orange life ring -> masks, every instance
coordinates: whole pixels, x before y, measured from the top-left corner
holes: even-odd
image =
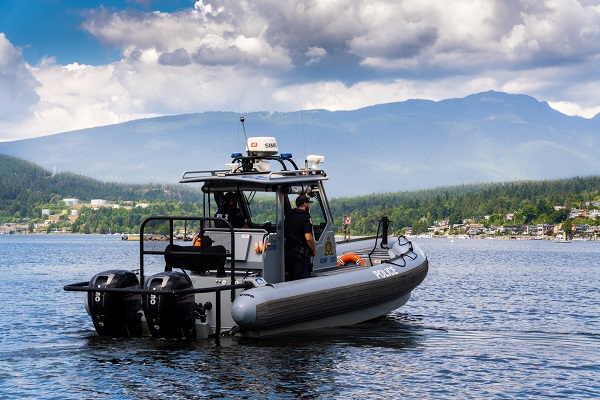
[[[343,255],[338,259],[337,264],[338,266],[342,266],[347,264],[348,262],[353,263],[357,265],[365,266],[367,264],[366,263],[363,258],[361,258],[358,254],[348,253]]]
[[[196,237],[195,237],[193,242],[193,246],[201,246],[201,238],[202,237],[198,236]]]

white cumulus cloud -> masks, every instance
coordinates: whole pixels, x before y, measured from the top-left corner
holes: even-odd
[[[0,33],[0,121],[13,123],[18,122],[30,116],[32,112],[32,108],[36,105],[40,98],[36,91],[39,85],[36,79],[25,62],[20,51],[13,46],[3,33]]]
[[[101,7],[84,13],[83,29],[105,46],[121,51],[121,59],[108,65],[90,66],[77,63],[58,65],[49,58],[35,66],[28,66],[19,52],[4,35],[0,35],[0,140],[17,135],[34,136],[149,116],[207,111],[297,110],[301,101],[305,108],[348,109],[413,98],[439,99],[464,96],[478,91],[497,90],[531,95],[565,112],[592,117],[599,109],[597,94],[600,84],[600,3],[590,0],[458,0],[443,2],[436,0],[373,0],[366,2],[351,0],[200,0],[176,12],[116,10]],[[149,7],[154,4],[145,0],[136,1]]]

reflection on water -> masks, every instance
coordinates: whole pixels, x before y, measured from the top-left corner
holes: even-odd
[[[273,338],[223,338],[218,346],[212,341],[167,341],[144,338],[130,340],[101,338],[94,335],[87,336],[84,348],[80,350],[83,357],[76,368],[86,374],[96,374],[100,371],[112,371],[109,375],[112,383],[103,391],[96,391],[97,396],[111,394],[109,387],[125,388],[140,397],[164,396],[162,390],[169,388],[167,396],[172,395],[174,399],[190,393],[190,386],[198,389],[197,395],[245,397],[249,393],[262,398],[271,396],[316,398],[340,395],[338,387],[348,385],[344,382],[351,378],[356,385],[358,378],[366,378],[384,367],[382,363],[393,353],[422,346],[423,336],[404,322],[409,318],[399,314],[353,327],[321,330],[316,332],[286,335]],[[377,363],[368,365],[359,358],[375,356]]]
[[[257,339],[223,338],[218,346],[214,341],[171,341],[146,338],[124,340],[97,337],[83,307],[83,295],[61,291],[64,284],[88,279],[100,270],[137,265],[138,245],[110,237],[68,236],[0,237],[0,289],[2,329],[0,333],[0,398],[170,398],[299,398],[322,399],[439,398],[541,397],[592,398],[600,397],[600,329],[599,260],[600,243],[575,243],[564,246],[542,241],[525,242],[421,240],[421,244],[430,257],[430,273],[406,306],[384,318],[354,326]]]

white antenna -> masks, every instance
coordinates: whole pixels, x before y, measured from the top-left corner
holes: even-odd
[[[301,112],[301,117],[302,129],[302,133],[304,145],[304,158],[306,159],[307,152],[306,139],[304,128],[303,115],[303,108],[302,101],[300,98]]]

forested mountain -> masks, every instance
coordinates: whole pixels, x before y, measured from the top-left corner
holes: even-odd
[[[68,172],[64,173],[53,173],[33,163],[13,157],[0,154],[0,219],[21,218],[40,218],[39,212],[42,205],[60,204],[63,198],[76,198],[88,202],[93,199],[104,199],[117,203],[124,201],[147,202],[154,202],[162,200],[192,202],[198,199],[198,192],[190,188],[173,185],[156,185],[126,184],[111,182],[103,182]]]
[[[505,224],[507,213],[515,213],[512,223],[529,224],[541,223],[558,224],[568,219],[568,208],[595,208],[594,201],[600,201],[600,175],[556,180],[531,181],[462,185],[410,192],[383,193],[356,197],[332,198],[330,202],[337,227],[341,227],[342,218],[346,215],[352,217],[352,232],[356,235],[376,233],[378,220],[384,215],[390,218],[393,229],[397,231],[410,225],[417,232],[424,231],[436,221],[449,220],[450,224],[457,224],[466,219],[487,215],[491,217],[484,223]],[[123,201],[146,202],[151,204],[150,208],[84,210],[74,227],[75,232],[79,226],[86,225],[86,232],[128,231],[135,232],[143,218],[152,215],[196,215],[200,212],[199,193],[182,185],[137,185],[101,182],[93,179],[69,173],[53,173],[29,162],[12,157],[0,155],[0,222],[21,222],[41,219],[41,208],[68,209],[61,199],[74,197],[84,201],[100,198],[116,203]],[[600,221],[589,219],[588,224],[598,225]],[[566,207],[557,210],[554,206]]]
[[[415,100],[373,106],[351,111],[308,110],[295,112],[254,112],[245,114],[248,136],[273,136],[277,138],[280,152],[293,153],[295,161],[301,164],[307,154],[325,155],[323,167],[331,178],[327,187],[329,195],[333,197],[416,190],[469,183],[551,179],[600,174],[600,118],[589,119],[567,116],[553,109],[546,103],[527,96],[486,91],[463,98],[439,101]],[[31,139],[0,143],[0,152],[34,162],[49,170],[70,171],[104,181],[134,183],[175,183],[184,170],[205,170],[223,167],[232,152],[243,152],[245,148],[243,132],[239,123],[239,114],[232,112],[205,112],[132,121]]]
[[[410,225],[416,233],[423,232],[436,221],[448,219],[450,224],[459,224],[468,219],[489,216],[483,223],[501,225],[508,224],[559,224],[567,219],[571,208],[598,209],[593,203],[600,201],[600,176],[590,176],[556,180],[530,181],[463,185],[412,192],[377,194],[352,198],[340,198],[331,202],[333,213],[340,221],[345,214],[352,217],[353,230],[363,233],[371,232],[375,221],[383,215],[388,216],[396,230]],[[507,221],[506,216],[510,213],[514,213],[513,221]],[[597,220],[583,221],[593,225],[600,224]],[[555,206],[564,208],[555,210]]]

